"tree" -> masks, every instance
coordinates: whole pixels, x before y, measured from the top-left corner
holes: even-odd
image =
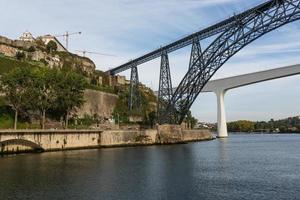
[[[25,67],[23,68],[17,68],[6,74],[1,77],[1,89],[4,94],[7,101],[14,111],[15,112],[14,123],[14,129],[18,129],[17,128],[18,115],[21,110],[27,107],[29,102],[31,101],[32,95],[28,89],[28,88],[32,87],[33,83],[32,70],[29,68]]]
[[[115,106],[112,114],[117,123],[123,122],[124,123],[129,122],[129,115],[130,115],[128,107],[129,92],[127,90],[122,92],[118,95],[119,97],[117,101],[116,106]]]
[[[37,51],[36,50],[34,46],[30,46],[27,51],[32,53],[33,52]]]
[[[30,88],[31,92],[33,95],[33,101],[31,101],[31,109],[39,111],[41,128],[44,129],[45,127],[46,113],[49,109],[53,108],[58,96],[57,94],[58,88],[57,89],[58,76],[58,72],[57,70],[53,70],[46,68],[41,68],[37,70],[35,70],[34,77],[34,84],[32,88]]]
[[[149,122],[152,129],[157,119],[157,112],[153,111],[149,113],[148,116]]]
[[[239,121],[231,122],[227,123],[228,129],[229,131],[236,132],[252,132],[255,128],[255,123],[250,121],[245,120],[241,120]]]
[[[184,121],[187,123],[188,127],[188,128],[193,129],[197,123],[199,121],[197,119],[193,117],[191,111],[188,111],[187,115]]]
[[[70,112],[76,108],[76,107],[80,107],[84,102],[84,90],[86,85],[86,81],[85,80],[82,76],[77,74],[73,72],[60,72],[58,75],[58,79],[57,83],[57,87],[58,91],[57,92],[58,96],[56,102],[56,104],[57,108],[63,111],[65,115],[65,128],[68,128],[68,124]]]
[[[19,50],[16,54],[17,61],[18,60],[24,60],[25,58],[25,53],[20,51]]]
[[[51,40],[51,42],[50,40],[46,46],[47,51],[51,53],[52,52],[57,50],[57,46],[56,42],[55,42]]]

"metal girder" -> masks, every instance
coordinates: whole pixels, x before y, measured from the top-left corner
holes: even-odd
[[[181,124],[191,106],[205,85],[221,66],[229,59],[244,47],[255,40],[269,32],[286,24],[300,19],[300,0],[272,0],[262,9],[257,9],[248,15],[236,16],[235,21],[210,44],[199,58],[194,61],[186,74],[174,93],[165,113],[162,115],[163,119],[162,123],[174,123]]]
[[[219,34],[226,30],[233,25],[236,24],[236,18],[242,18],[245,16],[249,16],[253,15],[254,17],[258,11],[263,12],[268,9],[273,3],[277,1],[278,2],[283,0],[269,0],[255,7],[245,11],[237,15],[231,17],[209,27],[194,33],[188,36],[174,42],[168,45],[162,47],[135,59],[115,68],[109,70],[107,73],[114,75],[131,68],[131,63],[134,62],[138,64],[136,65],[140,65],[149,61],[157,58],[161,56],[162,52],[166,52],[169,53],[177,50],[192,44],[195,38],[197,38],[200,40],[211,37],[211,36]]]
[[[167,52],[163,52],[161,56],[160,74],[159,81],[158,99],[157,110],[158,117],[158,121],[160,121],[160,116],[164,113],[166,108],[170,101],[172,97],[172,89],[171,76],[170,72],[169,61]]]
[[[198,58],[201,58],[202,52],[201,46],[200,44],[200,40],[197,38],[195,38],[192,44],[191,53],[189,65],[189,69],[193,66],[193,62],[194,64]]]
[[[138,71],[136,63],[134,63],[133,65],[132,63],[131,71],[130,86],[129,109],[130,110],[138,110],[142,107],[141,106],[139,87],[139,82]]]

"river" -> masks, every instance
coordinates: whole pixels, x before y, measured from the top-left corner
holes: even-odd
[[[56,152],[37,154],[27,154],[0,158],[0,200],[16,200],[20,199],[37,200],[66,200],[76,199],[80,200],[99,199],[133,200],[138,199],[145,200],[168,199],[181,200],[188,199],[203,200],[207,199],[220,200],[247,199],[251,200],[255,199],[266,200],[300,199],[300,135],[286,134],[288,135],[232,135],[227,139],[220,139],[212,141],[179,145],[120,148],[91,150]]]

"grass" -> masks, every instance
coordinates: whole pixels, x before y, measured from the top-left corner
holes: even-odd
[[[21,61],[14,58],[8,57],[0,54],[0,75],[8,72],[14,69],[14,68],[21,67],[43,67],[44,65],[43,63],[36,61]]]
[[[14,124],[14,111],[8,106],[6,104],[4,97],[1,97],[0,95],[0,129],[12,129]],[[18,129],[39,129],[40,127],[41,126],[37,123],[30,124],[30,123],[20,120],[19,119],[18,126],[17,124]]]
[[[8,115],[3,115],[1,116],[0,117],[0,129],[13,129],[14,121],[13,117]],[[31,123],[19,121],[17,125],[17,128],[20,129],[40,129],[40,125],[37,123],[29,124]]]

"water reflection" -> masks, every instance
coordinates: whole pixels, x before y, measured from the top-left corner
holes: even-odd
[[[275,137],[270,135],[250,136],[245,135],[241,136],[232,136],[227,139],[183,145],[158,146],[93,150],[58,152],[39,154],[23,155],[0,158],[0,199],[115,199],[203,199],[297,199],[300,195],[300,177],[298,170],[300,166],[299,150],[300,135],[280,136]]]

